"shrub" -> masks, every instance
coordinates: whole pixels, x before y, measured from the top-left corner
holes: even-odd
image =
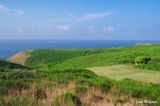
[[[87,87],[83,85],[77,85],[75,88],[76,93],[78,93],[82,94],[87,92]]]
[[[45,92],[42,88],[38,88],[34,93],[34,97],[37,99],[46,99],[47,98],[47,94]]]
[[[3,69],[31,69],[29,68],[15,63],[11,63],[7,61],[0,60],[0,68]]]
[[[90,50],[86,50],[84,53],[84,56],[88,56],[91,51]]]
[[[18,70],[12,70],[8,72],[1,72],[0,77],[0,79],[7,80],[19,79],[22,78],[20,79],[27,78],[34,78],[37,74],[37,72],[36,71],[32,71]]]
[[[156,71],[160,71],[160,63],[154,60],[150,61],[149,60],[148,64],[140,64],[136,65],[137,68],[144,69],[152,70]]]
[[[61,105],[70,106],[81,106],[81,102],[79,98],[78,96],[77,98],[77,95],[75,93],[67,92],[61,95],[56,98],[54,103],[51,105],[56,106],[63,106]]]
[[[113,84],[114,81],[110,80],[105,77],[98,77],[92,81],[93,85],[99,87],[102,92],[106,93],[112,88]]]
[[[140,56],[135,58],[135,63],[138,64],[147,64],[150,60],[151,62],[151,58]]]

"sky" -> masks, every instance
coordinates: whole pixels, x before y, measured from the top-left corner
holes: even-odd
[[[0,39],[84,39],[89,40],[87,39],[100,40],[160,40],[160,0],[0,0]]]

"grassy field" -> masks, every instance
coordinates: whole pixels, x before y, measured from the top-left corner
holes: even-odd
[[[40,50],[36,50],[29,53],[30,56],[26,62],[26,65],[29,66],[35,67],[40,66],[45,64],[49,65],[53,65],[53,66],[59,63],[63,62],[68,59],[70,59],[76,57],[83,56],[87,56],[93,54],[97,54],[103,52],[103,49],[94,49],[96,50],[92,49],[42,49]]]
[[[160,71],[159,63],[160,65],[160,54],[159,56],[160,49],[160,45],[139,45],[141,46],[137,46],[121,47],[117,48],[99,49],[46,49],[36,50],[29,52],[29,56],[25,63],[27,64],[24,64],[30,67],[36,67],[55,68],[59,69],[74,68],[85,68],[99,66],[106,66],[122,64],[134,64],[134,61],[136,57],[140,56],[152,58],[150,59],[153,61],[146,65],[139,65],[138,68],[142,68],[147,69]]]
[[[126,79],[119,81],[112,80],[105,77],[99,76],[89,70],[83,69],[58,70],[39,71],[37,70],[17,69],[4,69],[0,71],[0,106],[65,106],[115,106],[119,104],[129,106],[133,106],[130,101],[134,98],[137,98],[137,100],[141,100],[145,99],[146,100],[157,101],[157,106],[159,106],[160,100],[160,93],[159,84],[149,84],[142,82]]]
[[[159,71],[155,71],[143,69],[139,69],[134,67],[135,66],[127,65],[116,65],[114,66],[98,67],[88,68],[92,71],[99,75],[103,76],[107,76],[109,78],[119,80],[126,79],[126,78],[138,81],[141,81],[151,83],[149,82],[156,83],[160,83],[160,73]]]
[[[153,59],[159,59],[160,57],[159,53],[160,51],[160,46],[158,45],[152,45],[150,46],[136,46],[124,47],[108,49],[105,49],[103,53],[95,54],[87,56],[82,56],[70,59],[67,60],[63,62],[56,65],[55,67],[58,68],[85,68],[97,66],[106,66],[122,64],[134,64],[134,61],[136,57],[140,56],[149,57]],[[143,68],[147,68],[146,66]],[[153,67],[150,68],[153,69]]]
[[[142,100],[157,101],[156,106],[160,105],[160,50],[160,45],[141,45],[139,46],[134,46],[114,48],[102,49],[45,49],[37,50],[26,52],[30,56],[24,61],[25,66],[20,65],[4,61],[0,61],[0,67],[2,67],[0,70],[0,106],[65,106],[63,105],[70,106],[115,106],[120,103],[123,106],[133,106],[130,101],[135,98],[140,101]],[[138,61],[137,66],[135,63],[136,57]],[[145,59],[148,59],[147,63]]]

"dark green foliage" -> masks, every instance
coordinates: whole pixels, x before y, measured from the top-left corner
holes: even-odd
[[[10,71],[12,70],[8,70],[6,71],[0,71],[0,79],[6,80],[10,80],[22,78],[32,78],[36,76],[37,74],[37,72],[35,71],[21,70],[14,70]]]
[[[138,64],[147,64],[150,60],[151,62],[151,58],[147,57],[140,56],[135,58],[135,63]]]
[[[30,69],[26,67],[18,64],[12,63],[6,61],[0,60],[0,69]]]
[[[148,64],[138,64],[136,67],[138,68],[151,70],[160,71],[160,63],[159,58],[154,58],[156,59],[152,59],[149,63],[148,61]]]

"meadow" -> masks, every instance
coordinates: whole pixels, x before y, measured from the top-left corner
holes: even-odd
[[[159,84],[147,84],[143,82],[139,82],[128,79],[124,79],[120,81],[111,80],[106,77],[99,76],[94,73],[90,71],[85,69],[55,70],[43,71],[39,71],[24,69],[12,69],[8,70],[3,69],[0,73],[0,100],[0,106],[36,106],[65,106],[63,105],[72,106],[88,106],[92,105],[101,106],[115,106],[118,104],[129,104],[132,99],[136,98],[140,100],[149,100],[156,101],[160,102],[160,93]]]
[[[131,65],[113,65],[115,66],[110,66],[94,67],[88,69],[90,70],[101,76],[105,76],[112,79],[121,80],[126,79],[126,78],[138,81],[140,81],[148,83],[160,83],[160,71],[156,71],[144,69],[135,68],[135,66]]]
[[[150,104],[150,106],[160,106],[160,87],[159,80],[160,73],[159,62],[160,54],[159,56],[160,46],[158,45],[139,45],[137,46],[121,47],[117,48],[99,49],[45,49],[23,52],[30,56],[26,60],[25,65],[20,65],[11,60],[9,60],[13,62],[1,61],[0,64],[0,106],[65,106],[119,106],[117,105],[126,106],[124,105],[130,106],[137,105],[130,102],[134,99],[141,101],[145,100],[152,101],[156,101],[156,104]]]
[[[86,68],[98,66],[106,66],[124,64],[134,64],[135,62],[135,58],[139,57],[140,56],[151,58],[151,61],[147,64],[141,64],[137,65],[137,69],[138,68],[153,70],[159,71],[159,61],[160,56],[159,54],[160,50],[160,46],[158,45],[136,45],[138,46],[119,47],[115,48],[93,49],[43,49],[31,51],[27,51],[23,52],[26,53],[29,55],[27,59],[25,61],[25,65],[29,67],[37,67],[35,68],[42,67],[50,68],[49,67],[58,69],[77,68]]]

